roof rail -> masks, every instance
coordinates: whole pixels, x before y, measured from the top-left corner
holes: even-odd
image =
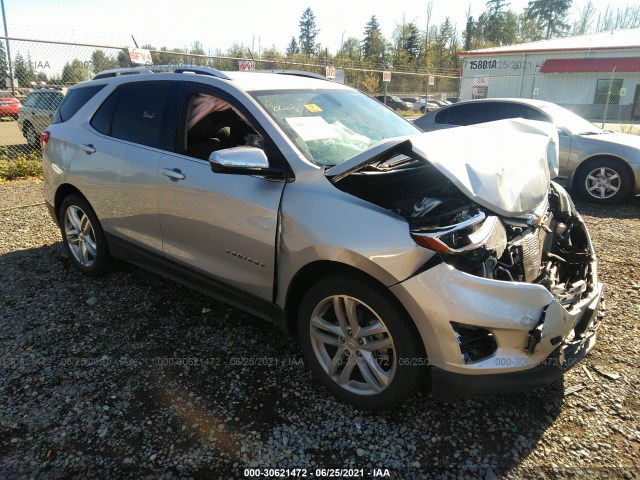
[[[231,80],[228,76],[222,72],[214,68],[198,66],[191,66],[179,67],[168,65],[162,65],[152,66],[146,66],[122,68],[107,70],[99,72],[93,77],[94,80],[98,79],[114,77],[133,74],[140,74],[161,72],[182,73],[190,73],[208,75],[227,80]]]
[[[255,72],[260,73],[270,73],[288,75],[298,76],[311,78],[329,81],[331,80],[322,75],[314,73],[301,70],[255,70]]]

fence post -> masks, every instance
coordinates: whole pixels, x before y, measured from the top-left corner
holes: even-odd
[[[606,100],[605,106],[604,115],[601,128],[604,129],[604,126],[607,119],[608,113],[608,108],[612,87],[613,78],[615,71],[616,67],[614,66],[611,73]]]

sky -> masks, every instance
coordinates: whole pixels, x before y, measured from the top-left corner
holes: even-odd
[[[407,22],[414,21],[423,30],[426,25],[427,0],[308,0],[304,1],[286,0],[235,0],[231,1],[209,0],[184,0],[180,3],[159,0],[4,0],[9,36],[15,37],[73,41],[119,46],[133,46],[132,33],[139,45],[151,43],[155,46],[186,47],[196,40],[212,51],[218,48],[223,51],[235,43],[251,46],[256,53],[260,45],[263,49],[273,46],[284,52],[291,37],[299,35],[298,21],[305,8],[312,7],[320,31],[317,40],[333,54],[339,49],[342,40],[352,36],[362,39],[365,24],[375,14],[385,36],[390,39],[395,26],[402,23],[403,15]],[[439,25],[448,15],[458,26],[458,32],[464,28],[466,10],[470,5],[472,14],[477,18],[484,10],[485,0],[433,0],[432,22]],[[609,3],[613,8],[623,8],[635,0],[592,0],[598,10],[604,10]],[[527,5],[527,0],[510,0],[510,8],[519,13]],[[575,14],[588,0],[575,0],[571,12]]]

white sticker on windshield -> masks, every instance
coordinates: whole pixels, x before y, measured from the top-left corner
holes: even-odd
[[[302,139],[304,142],[308,141],[339,138],[339,135],[332,126],[325,121],[322,117],[315,116],[313,117],[294,117],[286,118],[287,122]]]

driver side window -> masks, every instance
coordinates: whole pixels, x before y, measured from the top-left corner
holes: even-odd
[[[240,146],[251,146],[262,148],[264,141],[251,124],[249,120],[237,109],[225,100],[219,97],[205,93],[194,93],[189,100],[189,105],[186,112],[184,139],[181,153],[188,156],[204,160],[208,160],[210,154],[215,151]]]

